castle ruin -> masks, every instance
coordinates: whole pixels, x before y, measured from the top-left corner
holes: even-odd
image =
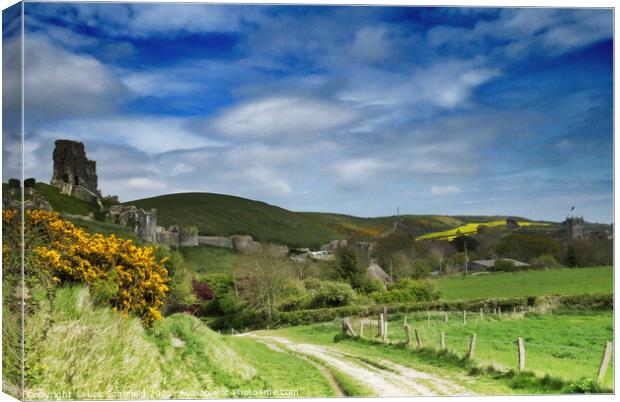
[[[62,194],[70,195],[88,202],[97,201],[100,205],[100,199],[101,195],[98,187],[96,171],[96,162],[91,160],[87,159],[83,143],[70,140],[56,140],[53,155],[53,173],[51,185],[58,188]]]

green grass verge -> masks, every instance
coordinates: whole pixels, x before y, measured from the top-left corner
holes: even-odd
[[[557,269],[513,272],[515,273],[493,273],[464,277],[451,277],[441,278],[436,281],[442,300],[450,301],[483,299],[488,298],[502,298],[524,296],[564,295],[575,295],[601,293],[611,293],[613,289],[613,267],[593,267],[589,268]]]

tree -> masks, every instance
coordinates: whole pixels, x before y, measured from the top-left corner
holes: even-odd
[[[562,255],[562,246],[559,241],[552,238],[545,234],[539,233],[520,233],[516,234],[511,234],[502,238],[496,247],[496,251],[499,256],[503,258],[512,258],[532,262],[538,257],[544,254],[556,257]]]
[[[350,283],[354,287],[359,287],[363,281],[367,270],[359,263],[354,249],[349,246],[345,246],[338,249],[336,254],[337,266],[336,265],[337,272],[340,278],[345,280]]]
[[[478,246],[478,241],[472,237],[464,235],[460,235],[452,240],[452,244],[457,251],[464,252],[466,248],[468,252],[472,252],[476,250]]]

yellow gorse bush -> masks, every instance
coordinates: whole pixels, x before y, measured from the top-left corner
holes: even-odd
[[[25,232],[42,230],[46,238],[32,249],[38,266],[48,270],[54,283],[68,282],[103,283],[107,281],[113,284],[116,292],[109,297],[112,308],[124,315],[132,313],[140,316],[148,327],[156,320],[161,318],[160,308],[168,291],[169,276],[166,267],[166,257],[158,260],[153,247],[138,247],[130,240],[120,239],[113,235],[107,237],[100,234],[91,234],[60,218],[59,213],[36,210],[28,210],[25,215]],[[9,211],[3,211],[3,221],[7,222],[16,219],[16,213]]]

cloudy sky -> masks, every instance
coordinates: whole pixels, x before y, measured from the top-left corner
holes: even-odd
[[[26,92],[26,175],[48,182],[51,177],[51,152],[55,138],[83,140],[90,158],[97,160],[101,191],[128,200],[172,192],[201,191],[232,194],[268,202],[291,210],[340,212],[362,216],[393,215],[399,204],[401,213],[470,214],[506,214],[561,221],[573,204],[589,221],[612,222],[612,10],[425,8],[84,4],[26,4],[25,72]],[[4,35],[5,49],[18,46],[14,36]]]

